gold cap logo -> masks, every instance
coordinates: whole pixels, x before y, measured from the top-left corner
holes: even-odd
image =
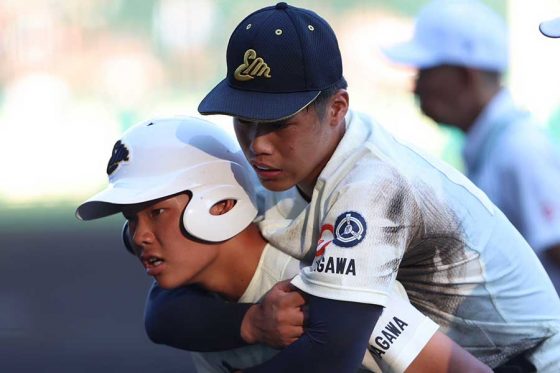
[[[256,51],[252,49],[248,49],[244,55],[244,62],[235,70],[234,75],[234,79],[241,81],[245,81],[253,79],[257,76],[262,76],[266,78],[271,78],[270,72],[271,70],[261,57],[257,57]]]

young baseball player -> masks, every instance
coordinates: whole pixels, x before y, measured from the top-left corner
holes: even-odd
[[[202,114],[226,114],[233,117],[238,141],[262,184],[269,190],[264,218],[259,224],[263,234],[272,245],[304,261],[305,265],[291,283],[307,294],[309,312],[308,325],[302,337],[267,362],[248,371],[303,371],[308,367],[323,371],[344,372],[356,370],[362,358],[362,347],[369,338],[396,278],[403,285],[412,303],[423,313],[438,323],[446,334],[493,368],[535,366],[538,370],[553,371],[560,369],[560,302],[549,279],[532,250],[513,226],[482,192],[457,171],[399,141],[365,115],[349,110],[349,103],[336,36],[326,21],[311,11],[281,3],[253,12],[241,22],[230,37],[227,53],[227,77],[208,94],[198,107]],[[153,314],[166,315],[164,300],[147,307],[161,307]],[[191,317],[199,322],[204,317]]]
[[[163,118],[140,123],[127,131],[115,145],[108,164],[109,186],[78,207],[76,216],[86,221],[121,212],[127,220],[123,237],[127,249],[139,258],[148,275],[153,276],[161,288],[171,289],[194,283],[231,301],[256,302],[278,281],[292,277],[299,272],[299,262],[266,242],[252,222],[257,212],[252,180],[252,171],[232,138],[224,131],[203,120],[186,118]],[[438,326],[411,306],[399,284],[395,283],[390,299],[370,340],[363,362],[363,367],[371,371],[399,371],[421,371],[428,365],[433,372],[449,370],[491,371],[443,334],[436,332]],[[279,351],[259,344],[228,351],[196,354],[194,360],[200,372],[222,372],[224,367],[247,368],[263,362]]]

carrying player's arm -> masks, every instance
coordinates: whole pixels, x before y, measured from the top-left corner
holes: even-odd
[[[424,372],[490,372],[491,370],[441,332],[437,331],[437,325],[422,315],[407,301],[392,297],[371,337],[367,349],[362,365],[372,371],[385,370],[389,371]],[[180,288],[168,291],[154,285],[149,298],[147,315],[153,318],[162,317],[151,326],[165,329],[157,331],[159,338],[158,342],[184,349],[201,351],[200,346],[205,346],[207,350],[219,350],[221,345],[231,343],[235,346],[243,344],[234,325],[240,326],[237,318],[227,316],[234,304],[225,302],[206,293],[203,304],[189,303],[199,301],[191,290],[195,289]],[[260,304],[251,307],[243,319],[241,328],[248,327],[254,342],[266,343],[267,339],[273,342],[269,344],[276,347],[289,344],[303,333],[303,313],[301,307],[302,297],[296,302],[292,302],[299,293],[287,282],[283,280],[270,290]],[[391,341],[390,348],[384,350],[384,346],[377,345],[376,337],[383,337],[384,329],[396,317],[408,324],[398,337]],[[208,332],[205,327],[214,327],[209,322],[215,322],[223,328]],[[214,303],[207,311],[203,311],[209,303]],[[213,313],[220,305],[224,306],[222,310]],[[191,322],[193,317],[200,317],[195,323]],[[224,319],[230,321],[229,326]]]
[[[341,301],[323,298],[307,294],[309,318],[303,335],[295,342],[268,361],[258,366],[243,370],[247,372],[271,372],[308,371],[315,370],[323,372],[349,372],[356,371],[360,366],[364,353],[364,347],[367,343],[377,321],[383,310],[381,306],[352,302]]]
[[[247,371],[287,371],[287,369],[299,369],[307,364],[325,371],[352,371],[358,368],[362,359],[364,350],[378,317],[381,313],[383,307],[351,302],[341,302],[313,296],[308,297],[309,320],[303,335],[274,358],[259,367],[252,368]],[[148,336],[155,342],[189,350],[204,351],[220,350],[243,345],[241,334],[241,323],[238,317],[230,318],[225,315],[232,310],[235,316],[240,309],[246,310],[246,304],[235,310],[236,304],[208,298],[191,287],[168,291],[153,287],[148,298],[145,323]],[[254,305],[254,311],[249,313],[251,326],[251,342],[263,342],[273,334],[269,332],[270,323],[255,324],[260,320],[271,320],[263,313],[272,312],[278,309],[275,305],[264,304]],[[297,333],[300,327],[296,325],[294,328],[288,327],[293,333]],[[233,322],[224,328],[224,319]],[[341,323],[340,319],[349,319],[351,323]],[[313,356],[324,356],[318,361],[314,361]],[[292,336],[275,339],[292,340]],[[196,302],[201,300],[203,307],[198,307]],[[291,292],[288,296],[295,296],[298,292]],[[211,311],[205,310],[205,306],[210,306]],[[299,317],[296,322],[303,320]]]

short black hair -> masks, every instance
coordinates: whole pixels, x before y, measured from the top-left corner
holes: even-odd
[[[317,114],[320,119],[323,119],[326,112],[326,107],[328,102],[330,98],[336,94],[340,89],[347,89],[348,83],[343,76],[340,80],[333,85],[321,91],[317,97],[309,106],[313,105]]]

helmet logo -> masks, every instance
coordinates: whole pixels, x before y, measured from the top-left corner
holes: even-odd
[[[239,81],[245,81],[254,79],[255,76],[263,76],[266,78],[271,78],[270,72],[271,70],[267,64],[261,57],[257,57],[256,51],[252,49],[248,49],[244,55],[244,62],[235,70],[234,74],[234,78]]]
[[[120,140],[115,143],[112,152],[111,157],[108,163],[107,168],[107,173],[110,177],[117,169],[120,163],[129,161],[129,156],[130,154],[128,148]]]

